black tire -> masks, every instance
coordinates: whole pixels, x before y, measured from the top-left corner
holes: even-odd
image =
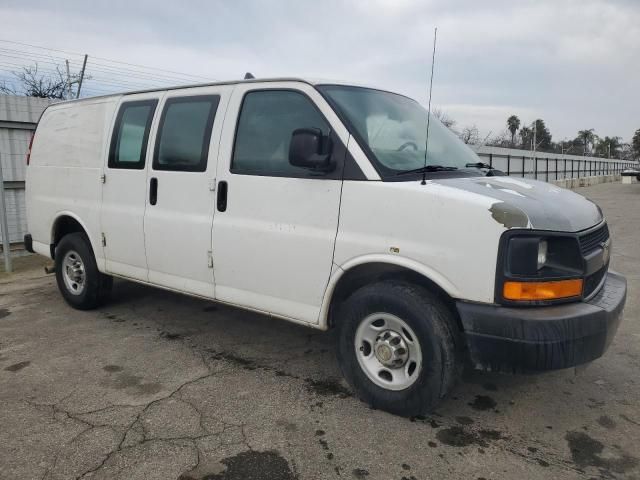
[[[93,309],[101,305],[108,299],[112,285],[112,277],[99,272],[89,240],[84,233],[73,233],[65,235],[59,242],[55,251],[55,265],[57,285],[65,301],[74,308],[82,310]],[[84,276],[83,287],[81,291],[74,292],[67,285],[64,278],[65,267],[63,263],[68,252],[75,252],[80,259],[84,267]]]
[[[459,332],[453,314],[437,296],[422,287],[401,281],[389,280],[366,286],[358,290],[343,303],[337,314],[338,342],[338,361],[344,376],[359,398],[373,407],[403,416],[414,416],[427,413],[436,407],[453,387],[462,370],[462,358],[457,349]],[[363,320],[374,313],[386,313],[401,318],[413,331],[418,338],[422,355],[422,367],[413,384],[402,390],[392,390],[379,386],[370,379],[361,366],[356,355],[355,338],[358,327]]]

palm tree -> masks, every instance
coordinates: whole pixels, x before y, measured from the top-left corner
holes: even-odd
[[[596,148],[595,149],[596,153],[600,156],[610,158],[614,158],[619,155],[622,147],[621,141],[621,137],[616,136],[612,137],[606,136],[602,139],[598,139]]]
[[[589,149],[589,145],[593,143],[595,139],[594,129],[592,127],[591,129],[581,130],[578,133],[578,137],[582,140],[584,147],[584,155],[586,155]]]
[[[511,136],[511,146],[513,147],[515,143],[515,137],[516,133],[520,127],[520,119],[515,115],[511,115],[507,120],[507,124],[509,132],[510,130]]]

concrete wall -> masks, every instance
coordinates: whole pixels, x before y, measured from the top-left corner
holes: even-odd
[[[9,238],[11,242],[21,242],[26,231],[25,185],[26,153],[28,149],[29,141],[42,112],[51,101],[47,99],[6,95],[0,95],[0,160],[2,164],[9,231]],[[2,232],[0,232],[0,240],[2,237]]]

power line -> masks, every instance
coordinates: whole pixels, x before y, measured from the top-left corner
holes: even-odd
[[[155,80],[159,79],[169,81],[184,82],[188,79],[167,75],[161,75],[157,73],[140,70],[131,69],[124,67],[115,67],[112,65],[104,64],[96,60],[92,57],[89,67],[94,70],[112,73],[125,74],[131,73],[131,76]],[[20,50],[4,48],[0,47],[0,56],[5,56],[11,58],[23,60],[25,56],[31,58],[37,63],[39,62],[56,65],[64,63],[68,59],[61,57],[57,57]],[[82,64],[82,60],[74,61],[73,59],[69,59],[70,64],[79,68]]]
[[[213,80],[209,78],[199,75],[189,74],[166,69],[162,69],[157,67],[148,66],[115,60],[97,56],[90,55],[91,58],[102,60],[111,63],[122,65],[126,65],[144,69],[153,70],[187,77],[196,78],[203,80]],[[84,54],[49,48],[26,43],[19,42],[2,39],[0,39],[0,42],[25,46],[38,49],[62,53],[69,55],[83,56]]]

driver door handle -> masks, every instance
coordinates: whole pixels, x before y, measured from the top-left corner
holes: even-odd
[[[218,183],[217,194],[217,200],[216,202],[218,211],[223,212],[227,210],[227,205],[228,185],[226,181],[221,181]]]
[[[157,201],[158,179],[154,177],[150,179],[149,200],[150,205],[156,205]]]

